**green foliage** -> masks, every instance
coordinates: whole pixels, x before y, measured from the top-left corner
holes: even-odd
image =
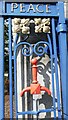
[[[8,68],[9,64],[8,61],[9,63],[9,58],[8,45],[8,26],[5,22],[4,27],[4,42],[5,40],[4,49],[4,64],[5,68],[4,66],[5,70],[5,73],[8,73],[9,66]]]

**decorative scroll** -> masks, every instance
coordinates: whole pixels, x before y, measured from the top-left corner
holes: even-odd
[[[19,47],[21,45],[23,45],[22,50],[22,54],[25,56],[29,56],[33,54],[34,52],[37,56],[41,56],[45,54],[46,52],[47,54],[47,50],[49,46],[49,44],[47,42],[41,41],[39,42],[38,42],[33,46],[31,46],[33,45],[27,42],[21,42],[17,44],[16,48],[16,50],[18,46]]]
[[[41,56],[45,54],[46,52],[47,46],[47,42],[41,41],[37,43],[34,45],[34,53],[39,56]]]
[[[25,44],[22,49],[22,53],[24,56],[28,56],[32,55],[33,51],[33,49],[32,45],[26,42],[25,43]]]

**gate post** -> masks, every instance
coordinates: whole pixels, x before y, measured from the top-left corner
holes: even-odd
[[[57,29],[59,40],[59,45],[60,59],[60,71],[61,73],[60,72],[61,76],[62,92],[62,96],[63,108],[63,114],[65,119],[68,119],[67,115],[68,117],[68,96],[67,92],[68,88],[68,82],[67,77],[68,79],[67,74],[67,48],[66,33],[66,27],[65,23],[64,10],[64,6],[63,2],[59,2],[58,4],[59,16],[59,21]]]
[[[2,120],[4,117],[4,18],[2,17],[0,17],[0,120]],[[1,3],[0,6],[1,8]]]

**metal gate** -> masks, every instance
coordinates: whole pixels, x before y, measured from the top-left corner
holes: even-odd
[[[4,63],[4,21],[6,17],[8,20],[9,30],[9,71],[10,91],[10,118],[13,118],[13,92],[12,84],[13,80],[12,71],[12,60],[14,63],[14,86],[15,106],[16,114],[15,116],[18,120],[21,116],[22,120],[24,115],[29,115],[25,117],[29,118],[27,119],[34,118],[39,119],[39,114],[42,113],[49,113],[53,112],[53,118],[55,119],[59,118],[57,119],[67,118],[65,114],[67,114],[66,99],[66,80],[67,80],[66,76],[67,54],[66,33],[66,28],[64,14],[64,6],[63,2],[47,3],[22,3],[0,2],[0,28],[1,26],[0,33],[0,43],[1,41],[0,48],[0,119],[4,118]],[[44,86],[38,81],[37,80],[32,82],[33,77],[32,75],[32,71],[35,67],[39,70],[36,69],[36,78],[38,73],[42,74],[43,70],[42,68],[39,69],[39,67],[40,61],[43,57],[45,62],[46,55],[48,55],[50,60],[51,78],[51,87],[51,91],[47,88],[46,87],[46,83]],[[42,109],[36,109],[36,100],[34,102],[34,96],[36,98],[38,94],[41,94],[41,91],[45,91],[45,95],[53,97],[52,98],[52,105],[50,108]],[[18,89],[19,80],[19,74],[23,75],[22,76],[21,81],[22,87]],[[17,61],[21,63],[21,68],[17,68],[19,67],[17,63]],[[59,61],[60,71],[60,79],[59,76],[58,63]],[[27,98],[27,102],[25,105],[26,100],[25,99],[25,92],[27,92],[26,94]],[[20,112],[18,107],[20,107],[23,106],[22,110]],[[12,31],[12,29],[12,21],[14,21],[14,26]],[[12,49],[12,40],[14,41],[13,50]],[[31,65],[31,60],[36,60],[35,63],[33,61]],[[20,101],[20,97],[21,98],[21,102],[20,106],[18,105]],[[15,33],[15,39],[13,33],[13,29]],[[32,101],[29,104],[28,99]],[[45,76],[46,72],[45,70],[44,72],[44,76]],[[44,81],[45,81],[46,77],[44,77]],[[30,109],[25,108],[25,106]],[[20,58],[20,61],[17,60]],[[20,56],[17,55],[20,54]],[[47,99],[43,100],[46,101],[46,100]],[[12,37],[13,34],[13,39]],[[21,71],[19,70],[22,69]]]

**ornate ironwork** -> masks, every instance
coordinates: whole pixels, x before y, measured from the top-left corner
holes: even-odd
[[[25,45],[24,46],[22,49],[22,53],[24,56],[28,56],[32,55],[33,52],[33,48],[31,44],[27,42],[24,42]]]
[[[47,42],[41,41],[39,42],[37,42],[34,46],[34,53],[39,56],[42,56],[45,52],[46,54],[47,46],[49,47],[49,44]]]
[[[37,42],[34,46],[27,42],[21,42],[16,45],[16,48],[20,46],[21,45],[23,45],[22,52],[23,55],[25,56],[29,56],[33,54],[34,53],[39,56],[41,56],[45,53],[47,53],[47,47],[49,47],[49,44],[47,42],[41,41],[39,42]]]

